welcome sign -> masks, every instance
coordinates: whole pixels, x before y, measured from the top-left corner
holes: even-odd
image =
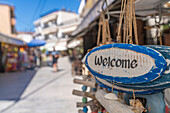
[[[107,88],[107,90],[112,91],[112,87],[115,91],[123,92],[126,93],[133,94],[133,92],[136,94],[151,94],[158,93],[164,90],[163,88],[153,89],[139,89],[141,90],[135,89],[122,87],[115,85],[112,84],[103,79],[101,79],[97,77],[96,78],[95,77],[96,81],[100,87]]]
[[[164,57],[167,63],[166,69],[163,74],[162,76],[155,80],[147,83],[139,84],[116,84],[119,86],[127,88],[140,89],[165,89],[170,87],[170,48],[169,46],[151,45],[147,45],[147,47],[151,48],[161,53]],[[109,82],[112,83],[112,81]]]
[[[145,47],[137,45],[127,44],[109,44],[107,45],[101,46],[94,49],[88,53],[86,59],[85,63],[90,72],[94,75],[100,78],[108,80],[112,80],[113,82],[122,83],[128,83],[126,84],[133,83],[142,83],[151,81],[161,76],[165,70],[166,66],[166,62],[163,56],[158,52],[152,49]]]

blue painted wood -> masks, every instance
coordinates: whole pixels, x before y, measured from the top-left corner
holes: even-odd
[[[102,46],[95,48],[88,53],[85,62],[85,64],[89,70],[93,75],[103,79],[106,80],[112,81],[116,83],[126,84],[130,84],[143,83],[152,81],[158,78],[162,75],[166,68],[166,62],[163,56],[158,52],[154,50],[147,47],[137,45],[129,44],[120,44],[116,43],[118,44],[110,44]],[[154,65],[151,70],[147,73],[143,75],[139,75],[138,77],[123,77],[117,76],[115,77],[102,74],[91,68],[90,68],[88,60],[89,56],[93,53],[102,50],[109,49],[112,48],[126,49],[134,51],[138,53],[143,53],[141,54],[147,55],[154,59],[155,64],[155,68]]]
[[[151,45],[150,45],[146,46],[149,47],[158,51],[164,56],[167,62],[167,64],[168,64],[166,69],[163,75],[164,76],[162,76],[159,78],[153,81],[147,83],[139,84],[132,85],[130,84],[118,84],[118,86],[125,87],[125,88],[138,89],[157,89],[164,88],[162,89],[169,88],[170,88],[170,63],[169,65],[170,61],[169,63],[170,59],[170,47],[168,46]],[[109,82],[111,82],[110,80]]]
[[[103,82],[96,78],[95,78],[97,83],[100,87],[105,88],[110,91],[112,91],[112,90],[112,86],[114,91],[115,91],[131,94],[133,94],[133,90],[135,94],[152,94],[161,92],[165,89],[154,89],[140,90],[136,90],[128,88],[122,88],[118,86],[114,85],[113,86],[111,85],[113,84],[109,85]],[[106,80],[103,81],[108,82]]]

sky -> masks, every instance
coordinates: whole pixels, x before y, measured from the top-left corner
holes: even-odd
[[[34,21],[39,18],[41,14],[45,13],[53,9],[56,9],[61,10],[63,8],[67,9],[65,10],[70,10],[77,13],[78,11],[79,5],[81,1],[82,0],[0,0],[0,3],[6,3],[14,6],[15,7],[16,25],[16,30],[19,31],[32,32],[34,31],[34,27],[33,22]]]

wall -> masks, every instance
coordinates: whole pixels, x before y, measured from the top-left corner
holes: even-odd
[[[138,37],[138,41],[139,45],[145,45],[146,43],[146,30],[144,29],[145,25],[145,21],[139,20],[137,20],[137,29]],[[134,37],[134,36],[133,35],[133,37]]]
[[[0,3],[0,32],[7,35],[11,35],[11,18],[10,11],[10,7],[6,5],[1,5]]]
[[[29,43],[33,38],[32,34],[22,33],[21,33],[17,35],[17,38],[27,43]]]
[[[163,36],[163,45],[170,46],[170,33],[165,33]],[[169,31],[170,31],[170,30],[169,29]]]
[[[72,20],[80,18],[78,17],[80,16],[75,13],[63,11],[59,11],[58,13],[58,17],[57,22],[60,26],[60,24],[64,24],[64,23]]]
[[[98,30],[98,26],[94,26],[96,27],[91,28],[88,33],[84,36],[83,37],[83,41],[84,51],[84,55],[87,53],[88,49],[92,49],[93,47],[97,46],[97,40]]]

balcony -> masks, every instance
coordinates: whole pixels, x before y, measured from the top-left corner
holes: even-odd
[[[42,33],[45,35],[52,33],[58,32],[58,27],[55,25],[51,25],[53,26],[47,27],[42,29]]]
[[[15,26],[16,22],[15,18],[13,16],[11,19],[11,25],[14,26]]]

